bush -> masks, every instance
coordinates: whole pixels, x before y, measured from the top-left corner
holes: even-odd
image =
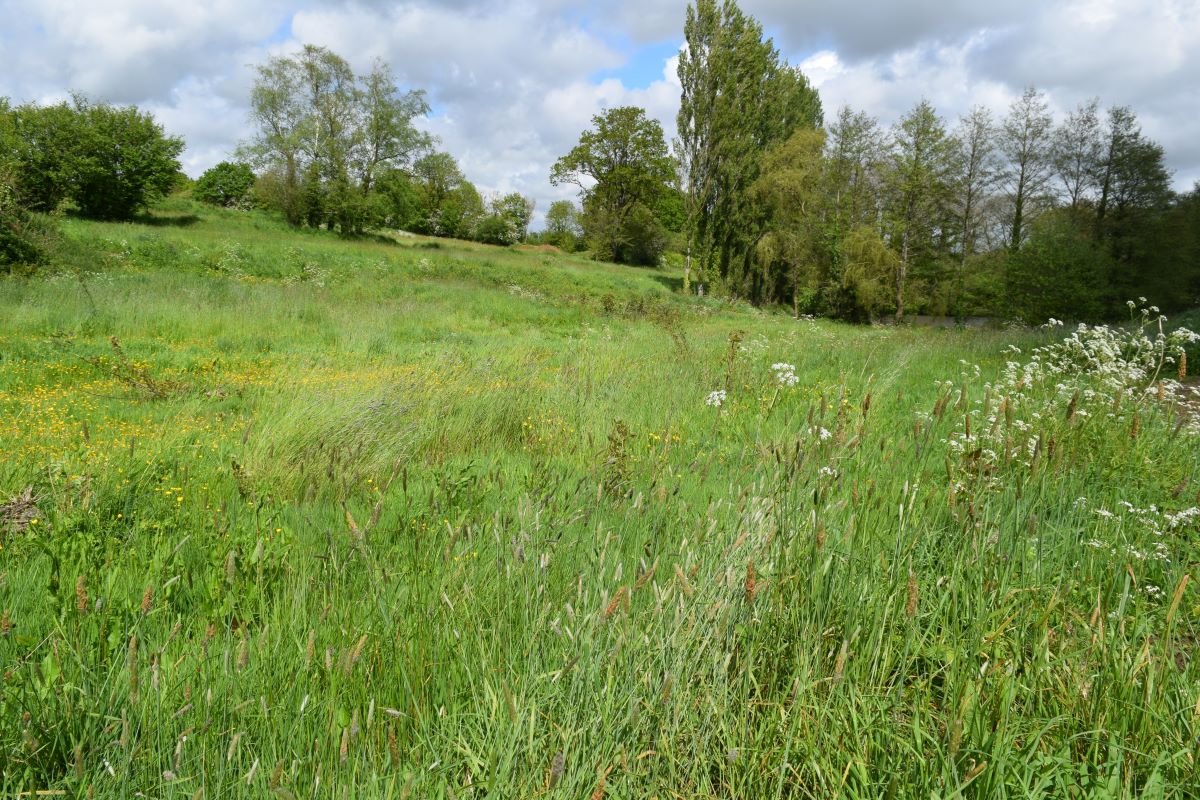
[[[66,199],[74,202],[83,216],[100,219],[125,220],[173,188],[180,165],[177,158],[184,147],[182,139],[166,136],[152,116],[132,107],[118,107],[107,104],[92,104],[78,96],[72,104],[63,103],[47,107],[28,105],[3,110],[13,139],[10,157],[17,178],[14,188],[27,210],[52,212]]]
[[[194,186],[192,192],[194,198],[206,203],[227,208],[247,208],[251,203],[251,194],[256,182],[256,177],[251,167],[243,163],[222,162],[203,173]]]
[[[507,246],[515,243],[518,239],[518,235],[508,220],[496,214],[490,214],[480,219],[475,228],[474,237],[477,241],[488,244]]]

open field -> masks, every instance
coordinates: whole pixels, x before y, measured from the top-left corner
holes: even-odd
[[[427,798],[1154,797],[1194,795],[1200,742],[1200,436],[1162,373],[1076,370],[1060,350],[1030,356],[1065,333],[850,327],[677,295],[674,276],[558,255],[407,238],[359,242],[290,231],[266,216],[207,210],[173,199],[144,225],[66,222],[67,234],[98,249],[94,273],[0,280],[0,795],[59,789],[65,796]]]

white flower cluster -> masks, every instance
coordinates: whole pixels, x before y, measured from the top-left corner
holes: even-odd
[[[714,390],[705,398],[705,404],[710,407],[719,408],[724,404],[727,394],[725,390]]]
[[[780,362],[772,365],[771,368],[775,375],[776,379],[781,386],[788,387],[794,386],[799,382],[799,378],[795,375],[795,365]]]
[[[1131,558],[1137,561],[1156,560],[1166,564],[1172,561],[1169,545],[1192,539],[1186,532],[1200,527],[1200,507],[1191,507],[1175,512],[1166,511],[1153,504],[1143,509],[1125,501],[1117,503],[1118,514],[1104,508],[1095,509],[1094,513],[1100,520],[1097,532],[1106,539],[1119,542],[1113,545],[1100,538],[1092,538],[1087,545],[1098,550],[1106,550],[1112,555]],[[1142,544],[1126,544],[1131,539]],[[1146,534],[1153,538],[1146,539]]]
[[[1028,466],[1047,445],[1046,421],[1064,416],[1082,420],[1092,417],[1116,422],[1124,420],[1123,401],[1141,402],[1152,398],[1181,403],[1189,400],[1183,386],[1173,378],[1177,361],[1185,346],[1200,339],[1199,335],[1183,327],[1166,333],[1164,316],[1153,316],[1157,309],[1142,309],[1139,321],[1128,327],[1081,324],[1063,340],[1032,350],[1025,361],[1009,361],[998,382],[985,385],[988,400],[974,400],[967,415],[970,422],[945,440],[950,451],[993,467],[1010,459]],[[1189,433],[1200,434],[1200,419],[1194,419],[1183,427]],[[953,395],[955,387],[948,382],[940,387]],[[950,400],[963,400],[961,392]],[[963,377],[969,379],[972,375],[964,370]],[[1051,329],[1060,323],[1053,319]]]

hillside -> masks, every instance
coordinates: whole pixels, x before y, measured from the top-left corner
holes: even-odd
[[[88,271],[0,279],[0,700],[0,794],[49,790],[95,797],[633,797],[1124,796],[1178,796],[1195,784],[1194,744],[1200,728],[1197,424],[1174,399],[1167,351],[1121,349],[1131,334],[1093,332],[1064,347],[1060,331],[968,331],[846,326],[678,294],[678,275],[561,255],[407,236],[352,241],[288,228],[271,216],[210,209],[173,198],[136,225],[67,220],[65,234],[95,252]],[[1088,366],[1111,349],[1122,363]]]

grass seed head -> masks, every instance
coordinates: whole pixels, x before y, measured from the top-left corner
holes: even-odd
[[[908,576],[907,593],[906,614],[909,619],[914,618],[918,610],[919,602],[919,589],[915,574],[911,569]]]
[[[548,780],[548,788],[552,789],[556,788],[561,779],[565,769],[565,756],[564,751],[560,750],[555,753],[552,760]]]
[[[395,722],[387,727],[387,745],[390,756],[394,765],[400,764],[400,753],[395,728]]]
[[[835,662],[834,668],[833,681],[835,684],[841,682],[844,676],[844,671],[848,655],[848,640],[844,639]]]
[[[88,609],[88,596],[86,582],[86,576],[81,574],[77,578],[75,586],[76,606],[76,610],[81,614],[85,613]]]
[[[604,619],[609,619],[615,611],[619,608],[624,597],[627,591],[627,587],[622,585],[614,595],[606,607],[603,613]]]
[[[147,615],[151,611],[153,607],[154,589],[153,584],[148,584],[145,588],[142,598],[140,609],[143,616]]]
[[[600,774],[596,789],[593,792],[591,796],[591,800],[603,800],[606,794],[606,786],[607,772]]]

